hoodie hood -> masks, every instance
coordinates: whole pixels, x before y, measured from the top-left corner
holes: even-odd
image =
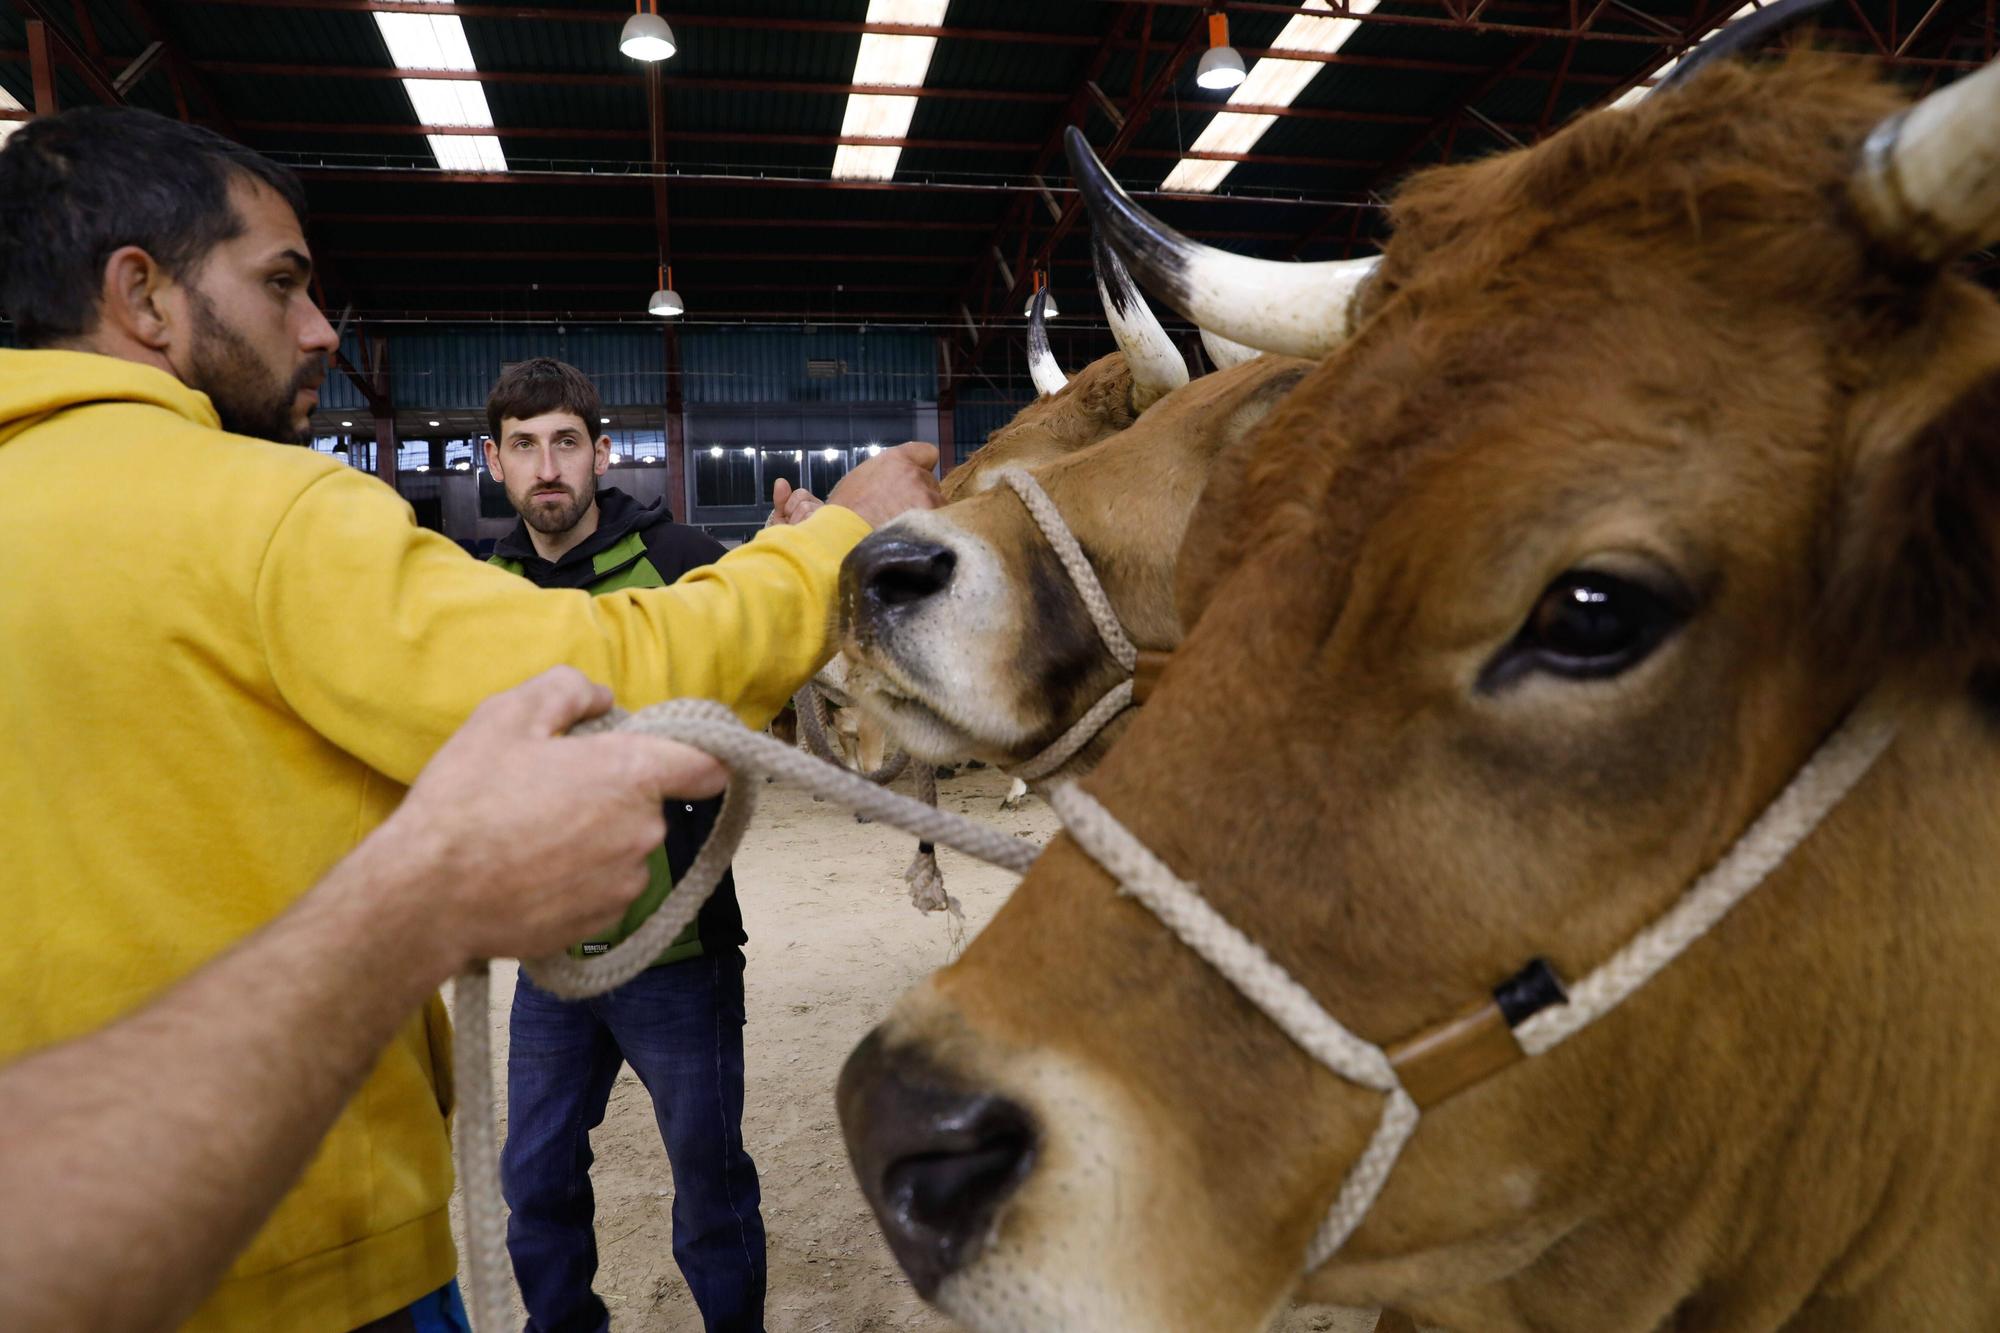
[[[0,350],[0,445],[52,414],[86,404],[116,402],[160,407],[210,429],[221,429],[220,419],[207,395],[184,384],[165,371],[124,359],[87,352],[35,349],[31,350]]]
[[[495,545],[494,554],[532,569],[538,566],[556,571],[566,571],[577,566],[590,567],[596,556],[612,547],[632,533],[645,530],[659,523],[672,521],[661,499],[644,506],[616,487],[601,486],[597,492],[598,526],[591,536],[565,553],[552,566],[537,554],[524,521],[518,519],[510,532]]]

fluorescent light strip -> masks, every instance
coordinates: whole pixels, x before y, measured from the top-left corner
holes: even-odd
[[[1267,55],[1251,66],[1244,81],[1227,97],[1228,104],[1288,106],[1326,66],[1323,62],[1288,60]],[[1223,111],[1215,115],[1190,146],[1192,151],[1248,153],[1279,117]],[[1330,54],[1338,51],[1361,25],[1355,18],[1313,18],[1302,14],[1291,18],[1272,43],[1272,48]],[[1200,193],[1213,192],[1238,164],[1234,161],[1182,158],[1161,184],[1161,190]],[[1349,12],[1365,14],[1375,9],[1378,0],[1350,0]],[[1331,13],[1329,0],[1306,0],[1303,8]]]
[[[432,15],[398,12],[372,13],[393,62],[400,70],[477,72],[460,17],[447,13]],[[420,125],[430,127],[492,127],[494,123],[482,85],[477,81],[410,78],[401,80]],[[440,168],[451,170],[503,172],[509,169],[497,135],[427,135],[426,139]],[[453,0],[434,0],[443,9]]]
[[[864,33],[860,41],[852,84],[919,87],[923,85],[937,40],[930,37]],[[906,137],[918,100],[914,97],[855,93],[848,96],[841,131],[843,137],[899,138]],[[839,145],[830,174],[836,180],[887,180],[893,178],[902,149],[891,146]],[[870,0],[865,22],[940,27],[950,0]]]

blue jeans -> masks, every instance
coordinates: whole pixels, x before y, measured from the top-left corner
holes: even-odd
[[[602,1333],[609,1328],[607,1308],[590,1287],[598,1266],[588,1133],[602,1122],[613,1081],[627,1060],[652,1097],[674,1182],[673,1253],[710,1333],[762,1333],[766,1281],[765,1240],[755,1166],[742,1145],[740,1128],[744,1097],[742,953],[734,950],[650,969],[614,991],[583,1001],[561,1001],[521,976],[513,1002],[508,1080],[508,1134],[501,1156],[502,1188],[511,1211],[507,1242],[528,1315],[527,1333]]]

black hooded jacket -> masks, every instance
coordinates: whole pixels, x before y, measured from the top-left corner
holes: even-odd
[[[522,520],[496,546],[492,562],[519,573],[543,588],[576,588],[598,593],[625,587],[670,585],[688,572],[722,557],[726,548],[706,534],[674,522],[662,501],[644,507],[617,488],[605,487],[597,491],[598,527],[592,535],[552,563],[538,556]],[[668,803],[665,851],[674,882],[681,880],[710,833],[720,807],[720,799]],[[731,873],[727,873],[699,914],[696,928],[703,952],[720,955],[747,941]],[[668,954],[686,956],[680,948]],[[589,945],[585,952],[602,951]]]

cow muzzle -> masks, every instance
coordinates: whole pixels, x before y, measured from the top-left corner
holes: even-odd
[[[1027,1111],[994,1091],[966,1091],[916,1054],[888,1049],[879,1031],[866,1038],[849,1057],[838,1081],[837,1103],[854,1171],[896,1257],[921,1295],[934,1299],[941,1282],[977,1259],[1004,1205],[1034,1166],[1038,1135]]]

